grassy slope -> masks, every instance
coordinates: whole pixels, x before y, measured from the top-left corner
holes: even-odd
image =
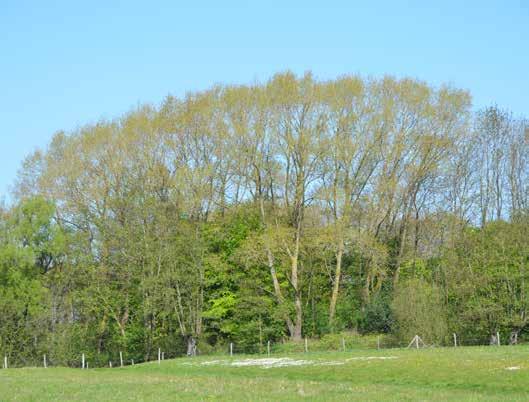
[[[265,369],[258,367],[229,367],[216,365],[200,366],[200,362],[222,358],[204,357],[166,361],[161,364],[151,363],[126,368],[81,370],[61,368],[0,370],[0,400],[47,401],[57,400],[80,401],[143,400],[300,400],[505,400],[529,400],[529,346],[497,347],[415,350],[368,350],[343,353],[315,353],[291,355],[290,358],[329,361],[343,360],[356,356],[399,356],[393,360],[350,361],[338,366],[295,366]],[[504,368],[518,366],[519,370],[508,371]],[[235,356],[235,361],[244,356]]]

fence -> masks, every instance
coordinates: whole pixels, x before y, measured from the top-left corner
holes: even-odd
[[[417,334],[408,343],[398,342],[386,335],[366,336],[356,335],[340,336],[330,336],[319,339],[304,338],[302,342],[273,343],[269,341],[259,345],[260,352],[253,355],[270,356],[274,354],[322,352],[348,352],[356,350],[409,348],[448,347],[475,346],[490,346],[495,347],[513,344],[513,338],[502,338],[498,332],[488,339],[482,338],[460,338],[456,333],[452,334],[451,343],[429,343]],[[130,366],[141,363],[154,362],[159,364],[166,359],[166,352],[158,347],[155,359],[129,358],[123,351],[103,365],[100,358],[95,358],[96,354],[88,355],[80,351],[77,360],[71,361],[66,365],[70,367],[83,369],[108,367],[115,368]],[[4,354],[2,365],[2,369],[25,367],[41,367],[46,368],[56,366],[66,366],[62,364],[55,364],[53,356],[47,353],[38,358],[17,358],[13,353],[10,355]],[[239,350],[234,342],[230,342],[223,354],[231,356],[238,354],[249,354],[243,350]],[[182,357],[182,353],[167,353],[168,358]],[[514,343],[518,343],[517,337]],[[220,354],[217,351],[214,355]]]

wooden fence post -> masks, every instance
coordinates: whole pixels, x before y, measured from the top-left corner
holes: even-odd
[[[119,352],[120,358],[120,366],[123,367],[123,356],[121,351]]]
[[[82,369],[85,369],[85,355],[83,352],[82,357]]]
[[[308,341],[306,336],[305,338],[305,353],[309,352],[308,351]]]
[[[159,348],[158,351],[158,364],[161,364],[161,348]]]
[[[501,346],[500,338],[500,334],[498,330],[497,333],[497,345],[500,346]]]
[[[267,344],[267,355],[270,356],[270,341],[268,341]]]
[[[454,347],[457,347],[457,337],[456,333],[453,333]]]
[[[47,363],[46,354],[44,354],[43,357],[43,364],[44,368],[47,368]]]
[[[4,356],[4,369],[7,369],[8,367],[8,361],[7,356]]]

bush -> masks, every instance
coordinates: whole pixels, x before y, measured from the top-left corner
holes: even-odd
[[[358,319],[358,328],[360,332],[364,334],[369,333],[390,333],[395,322],[393,316],[391,309],[391,301],[390,296],[386,294],[378,293],[369,301],[359,314]]]
[[[446,343],[448,336],[447,314],[446,309],[441,292],[439,288],[424,281],[419,279],[411,279],[401,283],[395,293],[391,307],[395,318],[396,323],[394,332],[397,338],[401,342],[409,342],[415,335],[419,335],[426,344],[442,344]]]
[[[343,351],[343,340],[345,340],[346,350],[363,349],[376,349],[379,340],[382,347],[391,345],[390,338],[386,335],[379,335],[375,334],[365,335],[361,335],[354,331],[325,335],[321,338],[316,338],[308,339],[308,346],[309,352]],[[288,342],[271,345],[273,353],[299,353],[304,352],[305,345],[304,341],[298,342],[287,341]]]

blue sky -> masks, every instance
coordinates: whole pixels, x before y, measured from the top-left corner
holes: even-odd
[[[42,1],[0,0],[0,198],[7,193],[23,158],[37,147],[44,147],[57,130],[69,130],[83,124],[117,116],[141,103],[159,103],[167,93],[181,95],[188,91],[206,88],[215,83],[242,83],[266,79],[276,72],[288,69],[298,73],[310,70],[319,78],[329,78],[348,73],[359,73],[369,76],[393,75],[415,77],[437,85],[446,82],[471,91],[476,109],[494,103],[512,110],[515,115],[529,116],[529,0],[467,1],[261,1],[84,1]]]

